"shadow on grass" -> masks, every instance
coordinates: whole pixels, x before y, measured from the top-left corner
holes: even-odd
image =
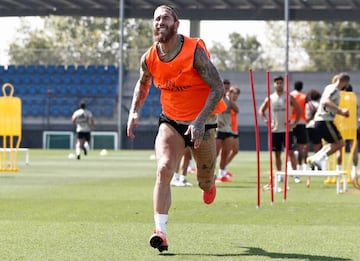
[[[200,253],[196,254],[186,253],[162,253],[159,255],[166,256],[197,256],[201,257],[202,256],[207,257],[205,256],[224,257],[245,257],[243,256],[264,257],[278,259],[291,260],[291,259],[295,260],[300,259],[298,260],[321,261],[352,261],[352,259],[346,258],[336,257],[317,255],[309,255],[305,254],[289,253],[269,252],[261,248],[251,247],[239,247],[245,249],[244,253],[239,253],[217,254],[212,254],[206,253],[202,254]]]

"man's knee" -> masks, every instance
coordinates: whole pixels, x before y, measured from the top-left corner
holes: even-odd
[[[163,180],[163,179],[167,180],[171,179],[172,176],[175,169],[168,164],[169,163],[163,162],[159,162],[157,167],[157,171],[158,179]]]

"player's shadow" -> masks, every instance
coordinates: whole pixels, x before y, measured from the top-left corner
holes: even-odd
[[[214,254],[204,253],[195,253],[197,254],[191,253],[164,253],[160,255],[175,256],[203,256],[226,257],[239,257],[239,260],[241,260],[241,257],[250,256],[257,257],[261,257],[261,256],[269,258],[289,260],[298,260],[321,261],[352,261],[352,259],[347,258],[335,257],[331,256],[315,255],[305,254],[291,253],[269,252],[261,248],[253,247],[239,247],[246,250],[241,253]]]

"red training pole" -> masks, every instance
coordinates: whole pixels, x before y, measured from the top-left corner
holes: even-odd
[[[284,201],[286,201],[287,195],[287,190],[288,174],[287,176],[288,170],[287,165],[288,160],[289,146],[289,97],[289,78],[287,73],[285,76],[285,99],[286,105],[285,113],[286,117],[285,131],[285,168],[284,187]]]
[[[251,69],[249,69],[249,75],[251,88],[253,105],[254,116],[255,126],[255,136],[256,148],[257,168],[257,208],[261,207],[260,206],[260,150],[259,137],[258,118],[256,102],[254,84],[253,73]]]
[[[273,171],[272,152],[272,123],[271,112],[270,89],[270,72],[268,72],[266,73],[267,85],[267,95],[268,115],[268,120],[267,124],[268,132],[268,140],[270,155],[270,172],[269,176],[270,182],[271,204],[275,203],[274,202],[273,180]]]

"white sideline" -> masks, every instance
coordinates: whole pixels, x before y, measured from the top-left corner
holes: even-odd
[[[5,148],[0,148],[0,152],[4,152],[4,151],[8,152],[13,151],[25,152],[25,164],[28,165],[29,163],[30,157],[30,153],[28,148],[17,148],[19,149],[14,148],[10,149],[10,148],[3,149]]]
[[[323,171],[317,170],[291,170],[287,171],[287,176],[314,176],[325,177],[332,176],[336,177],[336,191],[338,194],[341,193],[340,184],[341,176],[344,176],[343,189],[343,191],[346,191],[347,187],[347,175],[345,171],[341,171],[321,170]],[[275,191],[278,191],[278,176],[285,176],[285,171],[277,171],[275,177]]]

